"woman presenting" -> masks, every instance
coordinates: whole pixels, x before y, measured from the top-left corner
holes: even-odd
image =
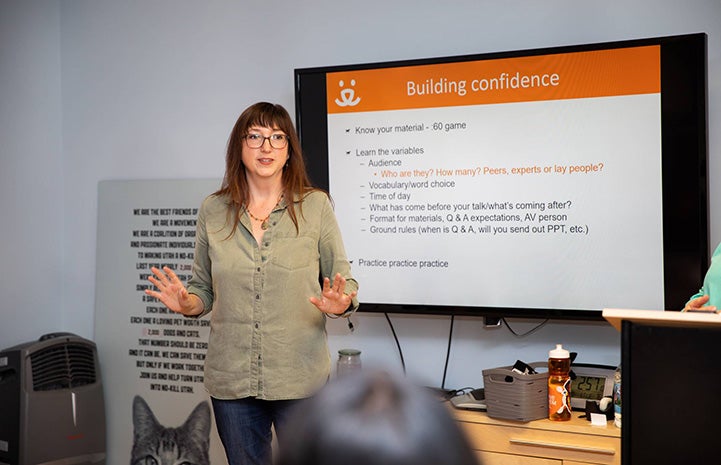
[[[683,311],[702,311],[715,312],[721,304],[721,244],[719,244],[711,257],[711,264],[705,276],[703,286],[687,303]]]
[[[230,465],[271,464],[271,426],[275,429],[281,448],[283,443],[283,424],[289,409],[294,403],[315,393],[329,379],[330,358],[325,327],[326,317],[347,316],[358,308],[357,294],[358,284],[353,278],[331,202],[326,193],[312,186],[307,175],[298,139],[289,114],[281,105],[260,102],[246,109],[239,117],[229,137],[225,173],[221,188],[203,201],[198,216],[193,270],[186,288],[170,268],[154,269],[149,279],[157,289],[145,291],[161,301],[171,310],[190,317],[199,317],[211,313],[210,335],[204,370],[204,384],[211,397],[218,431]]]

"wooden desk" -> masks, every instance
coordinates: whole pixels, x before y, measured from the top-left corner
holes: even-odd
[[[561,465],[610,464],[621,465],[621,430],[613,425],[612,421],[607,422],[606,426],[593,426],[584,418],[577,418],[583,413],[574,411],[572,420],[565,422],[554,422],[544,419],[527,422],[520,422],[490,418],[483,412],[469,411],[454,409],[453,414],[467,434],[473,448],[477,450],[483,465]]]

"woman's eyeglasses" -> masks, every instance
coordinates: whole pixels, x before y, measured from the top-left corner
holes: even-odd
[[[261,148],[265,142],[265,140],[268,140],[272,148],[277,149],[282,149],[286,147],[288,143],[288,136],[284,134],[273,134],[270,136],[266,137],[259,134],[249,134],[244,137],[249,148]]]

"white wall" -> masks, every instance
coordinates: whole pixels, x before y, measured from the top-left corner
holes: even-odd
[[[87,333],[90,328],[84,321],[79,328],[75,317],[68,318],[64,298],[63,279],[66,269],[76,267],[64,248],[67,209],[64,197],[64,168],[61,119],[60,38],[60,7],[56,0],[23,2],[0,0],[0,265],[3,271],[0,281],[0,348],[35,338],[41,334],[68,328]],[[87,297],[83,319],[92,321],[92,299],[93,285],[92,276],[85,284]],[[95,215],[95,211],[86,208],[86,215]]]
[[[721,3],[717,0],[610,0],[602,3],[571,0],[475,0],[442,2],[423,0],[368,0],[352,2],[329,0],[251,2],[224,0],[199,1],[181,0],[0,0],[0,216],[2,220],[0,303],[0,348],[32,339],[45,332],[62,330],[93,338],[97,181],[110,179],[202,178],[223,176],[225,142],[241,109],[258,100],[277,101],[293,112],[293,68],[466,54],[699,32],[709,34],[709,104],[711,196],[711,243],[721,242],[721,204],[714,202],[721,190],[712,178],[721,168],[721,143],[718,127],[721,116]],[[484,329],[479,319],[456,318],[446,388],[480,384],[480,370],[520,360],[544,360],[548,349],[558,341],[581,353],[579,361],[616,364],[619,357],[619,335],[603,323],[552,322],[527,337],[515,337],[505,329]],[[450,318],[392,316],[409,371],[435,385],[441,384]],[[365,363],[398,363],[398,353],[384,316],[363,314],[355,318],[356,332],[350,336],[342,322],[330,323],[331,347],[354,346],[362,349]],[[518,333],[532,329],[537,322],[511,321]]]

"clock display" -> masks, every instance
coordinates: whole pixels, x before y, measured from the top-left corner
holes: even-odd
[[[615,370],[614,366],[591,364],[572,364],[571,368],[576,376],[572,383],[570,396],[572,408],[576,410],[584,410],[586,406],[586,401],[599,401],[603,398],[612,396],[613,380]]]
[[[606,378],[593,376],[581,376],[576,377],[572,384],[571,391],[572,398],[573,397],[586,400],[598,400],[604,397],[604,392],[606,384]]]

